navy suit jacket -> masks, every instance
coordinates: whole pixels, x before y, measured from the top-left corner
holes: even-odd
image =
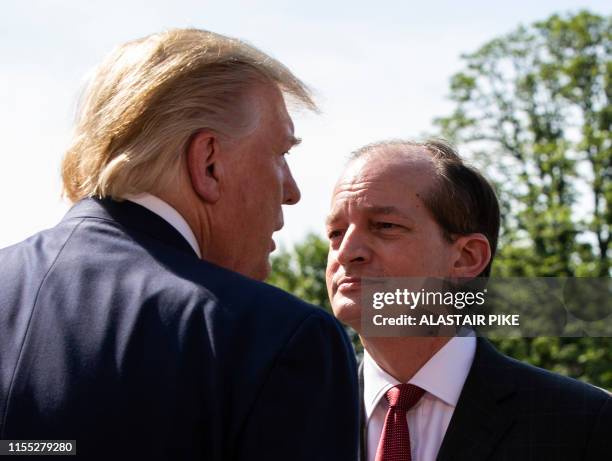
[[[483,460],[502,461],[554,461],[599,460],[610,459],[612,451],[612,397],[605,392],[592,386],[518,361],[501,354],[485,338],[478,338],[475,357],[442,443],[437,461],[479,461]],[[366,436],[365,411],[362,402],[361,420],[360,459],[366,460]],[[360,367],[359,374],[361,394],[363,393],[363,371]]]
[[[75,439],[79,459],[326,460],[355,460],[358,442],[358,395],[356,367],[352,348],[340,324],[327,313],[273,287],[199,260],[185,239],[166,221],[135,203],[88,199],[77,203],[57,226],[0,252],[0,439]]]

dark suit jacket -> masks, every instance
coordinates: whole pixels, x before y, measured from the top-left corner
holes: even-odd
[[[358,434],[358,403],[357,374],[352,348],[341,326],[329,314],[277,289],[199,260],[183,237],[163,219],[135,203],[88,199],[76,204],[56,227],[0,252],[0,439],[76,439],[79,457],[88,459],[323,460],[355,460]]]
[[[500,353],[485,339],[478,337],[475,357],[443,441],[438,456],[438,461],[463,460],[505,460],[509,461],[538,460],[599,460],[612,459],[612,399],[607,393],[587,384],[514,360]],[[365,414],[361,397],[361,428],[360,459],[365,461]],[[361,368],[359,374],[361,392],[363,392],[363,373]]]

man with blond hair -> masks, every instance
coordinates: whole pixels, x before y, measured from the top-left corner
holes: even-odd
[[[76,452],[82,459],[353,460],[357,445],[357,404],[356,371],[351,346],[340,324],[328,314],[260,281],[270,273],[269,254],[274,248],[272,234],[283,226],[282,207],[297,203],[301,196],[284,157],[298,141],[284,102],[284,94],[314,110],[307,88],[283,65],[246,43],[205,31],[188,29],[159,33],[122,45],[101,64],[84,96],[71,145],[62,166],[65,195],[75,204],[57,226],[0,252],[0,439],[76,440]]]

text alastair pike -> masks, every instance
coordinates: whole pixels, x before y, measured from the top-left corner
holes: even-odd
[[[386,317],[381,314],[375,314],[372,319],[374,326],[520,326],[520,314],[491,314],[487,315],[483,314],[423,314],[419,315],[403,314],[392,317]]]

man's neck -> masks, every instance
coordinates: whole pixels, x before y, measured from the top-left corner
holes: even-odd
[[[170,204],[155,195],[148,193],[142,193],[133,195],[127,195],[123,197],[146,208],[150,211],[156,214],[166,221],[177,230],[190,245],[196,254],[201,258],[201,248],[195,235],[191,227],[180,212]]]
[[[200,258],[208,260],[208,254],[210,250],[210,218],[199,202],[198,198],[193,193],[183,192],[178,188],[178,193],[158,192],[157,196],[175,209],[185,220],[192,231],[199,246],[201,254]]]
[[[379,337],[361,337],[362,344],[367,351],[377,364],[386,372],[399,381],[405,383],[409,381],[425,363],[426,363],[451,339],[448,337],[411,337],[399,338],[395,337],[391,338]]]

